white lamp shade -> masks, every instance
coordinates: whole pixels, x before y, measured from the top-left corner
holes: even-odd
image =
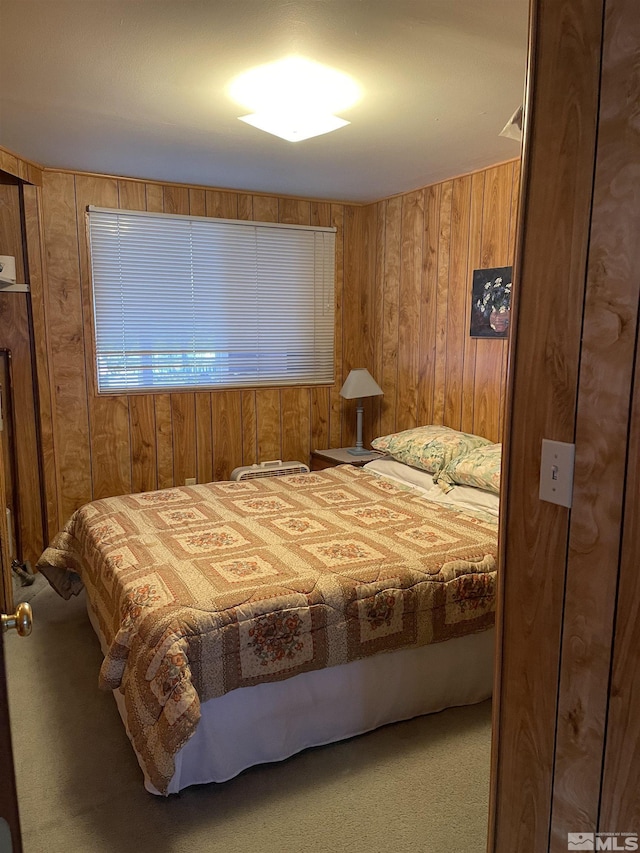
[[[383,391],[365,367],[351,370],[341,389],[340,394],[343,398],[350,399],[358,399],[367,397],[383,395]]]

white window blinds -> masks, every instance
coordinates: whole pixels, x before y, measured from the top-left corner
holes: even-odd
[[[334,380],[334,273],[335,229],[294,226],[114,210],[89,207],[89,221],[98,386],[102,394],[148,389],[206,388],[298,384],[331,384]]]

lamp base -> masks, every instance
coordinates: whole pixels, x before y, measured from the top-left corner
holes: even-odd
[[[347,451],[350,455],[358,456],[362,456],[371,455],[371,451],[367,449],[363,448],[357,448],[348,448]]]

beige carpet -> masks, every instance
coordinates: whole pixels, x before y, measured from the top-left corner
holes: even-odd
[[[25,853],[128,851],[139,853],[205,853],[304,853],[308,851],[384,853],[485,853],[490,741],[490,703],[456,709],[390,726],[343,743],[311,750],[280,763],[251,769],[227,784],[193,787],[169,799],[155,798],[144,791],[142,777],[111,695],[96,689],[101,654],[81,600],[63,602],[47,587],[32,599],[35,626],[30,639],[5,635],[14,748]]]

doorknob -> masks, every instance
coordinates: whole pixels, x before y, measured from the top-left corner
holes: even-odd
[[[17,606],[15,614],[11,615],[1,614],[2,628],[3,633],[15,628],[20,636],[28,636],[32,630],[32,609],[29,603],[23,602]]]

